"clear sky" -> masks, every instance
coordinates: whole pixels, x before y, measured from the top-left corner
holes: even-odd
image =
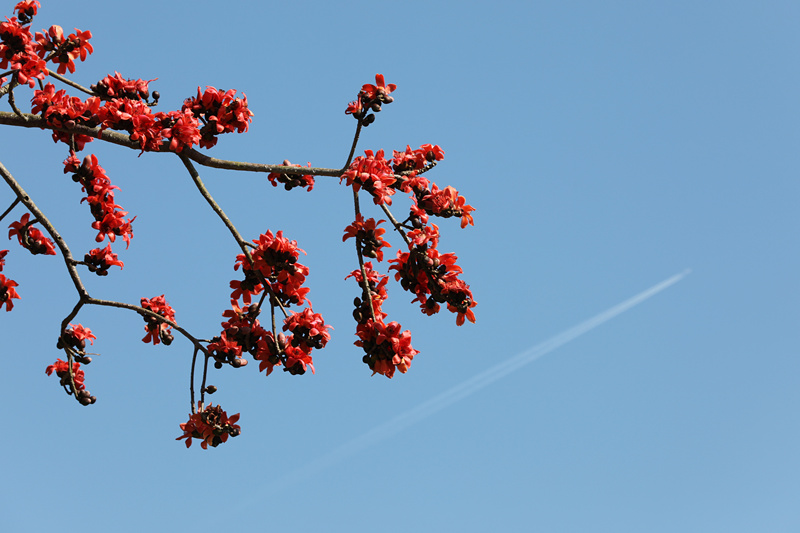
[[[456,252],[475,296],[477,323],[458,327],[452,314],[424,317],[397,284],[389,286],[389,316],[411,330],[418,355],[407,375],[371,377],[355,341],[351,310],[356,284],[342,280],[356,265],[352,242],[341,243],[343,229],[353,218],[349,192],[334,179],[321,178],[313,191],[273,189],[264,176],[201,168],[206,184],[245,236],[281,229],[308,252],[310,300],[334,327],[332,342],[315,356],[316,375],[262,374],[253,366],[214,372],[215,401],[241,416],[242,435],[208,452],[175,441],[188,414],[189,344],[178,338],[171,347],[144,345],[142,319],[127,311],[86,308],[78,320],[97,334],[86,384],[99,401],[85,409],[68,397],[43,369],[62,354],[54,348],[59,324],[77,301],[60,259],[25,255],[13,241],[4,274],[17,280],[22,299],[2,317],[6,433],[1,443],[0,530],[15,531],[267,530],[296,531],[792,532],[800,530],[800,414],[800,298],[797,207],[800,132],[798,2],[467,2],[107,2],[45,2],[32,26],[92,30],[95,52],[72,77],[86,86],[117,70],[125,77],[153,79],[164,111],[175,109],[201,85],[244,91],[255,114],[249,133],[224,137],[209,154],[226,159],[336,167],[345,162],[355,122],[343,109],[379,71],[398,86],[394,101],[363,134],[359,150],[440,144],[447,156],[428,176],[440,186],[453,185],[475,208],[475,226],[461,230],[455,220],[442,220],[440,250]],[[218,334],[237,248],[172,154],[145,154],[97,142],[88,145],[120,190],[117,201],[137,217],[130,250],[118,252],[126,267],[105,278],[83,276],[93,296],[131,302],[165,293],[180,323],[204,338]],[[67,152],[41,130],[2,129],[0,158],[77,250],[93,247],[92,222],[77,186],[61,171]],[[575,340],[441,409],[338,457],[334,451],[466,381],[690,267],[691,275]],[[15,91],[23,111],[31,92]],[[0,192],[0,213],[13,196]]]

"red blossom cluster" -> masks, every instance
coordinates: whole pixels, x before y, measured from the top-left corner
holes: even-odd
[[[212,148],[217,142],[217,135],[225,133],[235,132],[242,133],[247,131],[253,114],[248,108],[246,94],[241,98],[236,97],[236,90],[221,91],[208,85],[202,94],[198,86],[197,96],[186,100],[181,111],[189,111],[202,122],[203,126],[200,130],[201,139],[199,143],[202,148]]]
[[[110,244],[103,249],[97,248],[93,249],[85,255],[83,263],[87,266],[88,270],[95,273],[99,276],[107,276],[108,270],[111,266],[119,266],[122,270],[124,263],[118,259],[117,254],[113,253]]]
[[[369,150],[365,151],[366,157],[356,157],[342,178],[357,190],[361,187],[371,193],[376,204],[391,204],[390,196],[398,190],[411,194],[412,204],[407,221],[409,252],[399,251],[390,268],[397,270],[395,277],[404,289],[414,293],[424,313],[431,315],[438,312],[441,304],[446,304],[448,309],[457,314],[457,324],[462,325],[465,320],[475,321],[472,309],[476,304],[468,285],[457,277],[463,270],[455,264],[456,256],[452,254],[440,254],[437,248],[439,241],[439,227],[428,223],[429,215],[445,218],[456,216],[461,218],[461,228],[474,224],[472,214],[474,210],[452,186],[441,190],[436,185],[420,175],[444,157],[444,151],[437,145],[426,144],[413,151],[408,145],[404,152],[395,151],[390,165],[381,149],[375,154]],[[366,241],[359,250],[362,256],[382,259],[382,253],[378,257],[376,246],[383,246],[381,236],[371,237],[358,217],[356,223],[346,228],[345,239],[352,236]]]
[[[5,306],[7,312],[13,310],[13,303],[12,299],[19,299],[20,297],[14,288],[18,286],[18,283],[2,274],[0,274],[0,307]]]
[[[243,254],[237,255],[236,270],[241,266],[245,277],[243,281],[233,280],[230,285],[233,290],[231,297],[232,308],[222,313],[228,320],[222,323],[223,332],[213,339],[207,348],[215,360],[215,367],[221,368],[224,363],[238,368],[248,363],[242,356],[247,353],[260,362],[259,369],[269,375],[275,366],[284,365],[284,370],[294,374],[303,374],[309,368],[314,371],[311,353],[313,349],[321,349],[328,343],[330,335],[322,317],[309,307],[300,312],[290,312],[284,322],[283,331],[291,332],[289,336],[264,329],[257,319],[260,312],[260,304],[252,304],[253,297],[263,291],[266,282],[271,306],[304,305],[309,288],[302,287],[309,269],[297,262],[301,251],[296,242],[286,239],[280,231],[275,235],[268,231],[253,242],[257,245],[250,255],[252,262]],[[239,299],[245,304],[240,308]]]
[[[277,172],[273,172],[268,175],[269,180],[273,186],[277,187],[278,183],[284,184],[284,189],[288,191],[296,187],[306,187],[309,192],[313,189],[315,182],[313,175],[300,175],[288,174]],[[291,164],[289,160],[284,160],[282,165],[303,168],[298,164]],[[310,168],[310,163],[308,165]]]
[[[129,132],[131,141],[138,141],[142,151],[159,151],[164,143],[168,143],[168,149],[175,152],[197,145],[208,149],[216,144],[216,136],[223,133],[247,131],[252,113],[247,106],[246,96],[235,98],[235,90],[223,92],[209,86],[195,98],[188,99],[180,111],[160,112],[155,113],[141,96],[149,94],[148,81],[140,80],[123,80],[117,72],[113,78],[108,76],[93,86],[100,96],[92,96],[85,100],[67,95],[63,89],[58,91],[49,83],[41,90],[36,90],[32,99],[32,113],[40,113],[53,128],[72,128],[77,125]],[[74,143],[74,149],[80,151],[93,137],[54,129],[52,138],[57,142]],[[110,93],[125,95],[109,99]]]
[[[240,417],[240,413],[230,416],[218,405],[214,406],[210,404],[205,408],[199,403],[197,412],[191,415],[187,422],[179,425],[184,434],[176,438],[176,440],[186,439],[186,448],[190,447],[193,439],[201,439],[201,447],[205,450],[210,446],[215,447],[222,443],[226,442],[229,436],[234,437],[240,435],[241,429],[236,423]]]
[[[115,203],[114,190],[120,188],[113,185],[103,169],[98,163],[97,157],[93,154],[87,155],[81,164],[73,152],[65,162],[64,173],[73,172],[72,180],[81,184],[83,190],[88,195],[80,201],[85,201],[89,204],[91,212],[95,219],[91,227],[99,232],[94,240],[101,243],[107,236],[112,243],[120,235],[128,247],[133,234],[131,224],[136,217],[129,219],[123,218],[129,213],[121,210],[121,206]],[[92,251],[100,253],[98,249]]]
[[[27,249],[33,254],[56,255],[55,246],[53,242],[43,234],[41,230],[33,226],[36,220],[30,222],[30,213],[24,213],[19,221],[9,224],[9,239],[16,235],[20,245]]]
[[[20,297],[17,293],[14,287],[19,286],[14,280],[7,278],[2,274],[0,274],[0,308],[5,304],[7,312],[13,309],[13,304],[12,299],[19,299]],[[9,250],[0,250],[0,272],[2,272],[5,262],[5,257]]]
[[[383,248],[392,246],[382,238],[385,229],[376,226],[386,221],[380,219],[377,223],[372,217],[365,221],[362,214],[358,213],[354,222],[345,228],[345,232],[342,239],[343,242],[352,237],[355,237],[360,246],[359,253],[364,257],[373,258],[379,261],[383,260]]]
[[[18,85],[38,86],[31,99],[32,113],[42,116],[55,141],[69,145],[70,154],[63,168],[84,189],[98,243],[120,237],[130,246],[133,221],[115,200],[116,189],[93,153],[80,160],[76,154],[96,137],[76,132],[79,127],[126,132],[142,152],[165,150],[181,153],[196,146],[212,148],[220,134],[247,131],[253,115],[244,94],[209,86],[184,101],[180,110],[153,112],[161,95],[148,87],[154,80],[126,79],[117,71],[85,89],[67,79],[66,84],[92,94],[84,100],[67,94],[50,83],[44,84],[48,61],[57,66],[57,74],[74,73],[76,60],[85,60],[93,51],[90,32],[78,30],[67,36],[59,25],[32,35],[29,26],[40,5],[36,0],[17,2],[14,16],[0,23],[0,66],[12,79],[0,78],[0,97],[7,95],[14,111],[28,121],[15,106],[13,92]],[[391,378],[397,370],[405,374],[418,351],[411,346],[411,333],[384,313],[389,276],[378,272],[365,259],[384,260],[384,221],[362,216],[357,193],[363,189],[383,208],[395,229],[408,244],[408,252],[398,251],[389,268],[404,289],[413,292],[426,315],[436,313],[444,303],[457,316],[457,325],[474,320],[472,292],[460,278],[455,254],[439,254],[439,226],[429,223],[429,216],[460,217],[462,228],[473,224],[472,209],[452,186],[442,189],[422,176],[445,157],[439,145],[426,144],[412,151],[410,145],[387,161],[383,150],[366,150],[363,156],[353,158],[361,128],[370,125],[397,88],[377,73],[374,84],[364,84],[345,112],[357,119],[357,130],[345,170],[322,173],[338,177],[355,191],[355,221],[345,228],[342,240],[355,239],[360,267],[350,274],[361,287],[361,297],[355,299],[353,315],[357,323],[355,345],[364,350],[363,360],[374,373]],[[305,282],[310,270],[300,263],[297,243],[269,230],[250,245],[237,239],[244,253],[237,255],[234,270],[241,270],[244,279],[231,281],[231,307],[223,312],[220,335],[200,342],[180,328],[175,328],[194,343],[191,396],[194,413],[180,427],[188,449],[194,439],[201,439],[201,448],[214,447],[240,434],[239,414],[229,416],[220,406],[204,405],[204,393],[213,394],[217,387],[205,385],[209,361],[217,368],[246,366],[248,354],[268,376],[277,365],[295,376],[314,370],[313,351],[324,348],[332,337],[321,315],[313,311]],[[71,324],[60,335],[56,346],[66,352],[68,361],[59,360],[45,369],[48,376],[56,372],[62,386],[84,406],[97,401],[85,388],[83,365],[91,363],[85,347],[96,339],[89,328]],[[144,343],[171,345],[176,313],[163,296],[141,299],[141,308],[115,302],[116,306],[136,309],[145,319]],[[109,245],[89,251],[82,261],[75,261],[44,215],[39,214],[42,224],[59,243],[71,274],[73,264],[81,264],[102,277],[114,266],[124,267]],[[9,226],[9,235],[34,254],[55,255],[55,246],[26,214]],[[283,168],[267,176],[273,187],[314,189],[315,176],[296,174],[306,167],[284,160]],[[400,224],[388,210],[397,191],[411,195],[410,215]],[[12,310],[18,283],[0,274],[0,305]],[[195,359],[200,351],[205,355],[200,402],[194,402]],[[81,298],[70,319],[83,304],[110,304],[91,298],[75,275]],[[262,327],[258,317],[266,303],[271,313],[271,327]],[[276,329],[276,310],[285,314],[281,330]],[[7,249],[0,251],[0,272],[4,268]],[[34,204],[20,198],[32,213],[40,213]]]
[[[75,386],[75,394],[78,401],[83,405],[89,405],[96,403],[96,397],[91,395],[84,385],[85,375],[79,362],[72,362],[72,380]],[[68,362],[57,358],[55,363],[46,367],[45,371],[47,375],[52,375],[54,371],[60,379],[60,383],[70,395],[72,390],[70,383],[70,367]]]
[[[384,323],[387,314],[382,311],[382,305],[388,296],[385,287],[389,278],[374,271],[371,261],[363,265],[366,279],[361,269],[354,270],[346,279],[353,276],[362,288],[362,297],[354,300],[355,308],[353,315],[357,322],[356,333],[359,339],[354,344],[362,348],[365,353],[362,359],[373,372],[391,378],[396,370],[406,373],[415,355],[420,352],[412,348],[410,331],[401,331],[400,323],[394,322]],[[366,296],[365,284],[371,297]]]
[[[231,296],[232,299],[242,298],[245,303],[251,303],[251,296],[259,293],[263,290],[262,279],[269,284],[269,293],[283,305],[304,305],[309,288],[303,287],[309,269],[298,262],[299,252],[306,253],[297,246],[297,242],[286,239],[280,230],[275,236],[269,229],[266,234],[261,234],[258,240],[252,240],[257,245],[251,253],[252,265],[243,253],[236,256],[235,270],[242,268],[246,280],[240,282],[232,282],[231,287],[235,289]]]
[[[150,98],[149,83],[156,80],[157,78],[146,81],[139,79],[135,80],[123,78],[120,73],[115,71],[114,76],[108,75],[97,83],[90,86],[91,90],[102,98],[111,100],[117,98],[131,100],[137,100],[146,102]],[[154,101],[157,101],[159,97],[158,92],[153,92]]]
[[[0,69],[10,69],[13,73],[14,81],[22,85],[28,85],[33,89],[36,80],[43,80],[47,74],[47,61],[58,65],[57,72],[62,75],[68,70],[72,73],[75,69],[74,61],[78,59],[82,61],[94,51],[89,41],[92,32],[77,30],[65,38],[62,27],[55,25],[51,26],[47,31],[37,32],[33,36],[28,26],[40,5],[38,1],[24,1],[18,3],[13,10],[17,12],[17,17],[6,18],[5,22],[0,22]],[[5,83],[6,78],[0,78],[0,84]]]
[[[146,343],[151,342],[156,346],[161,342],[168,346],[175,339],[172,334],[170,325],[156,318],[149,315],[143,315],[146,325],[145,327],[147,335],[141,340]],[[174,309],[165,301],[165,294],[160,296],[147,299],[141,297],[141,307],[151,311],[173,322],[175,321],[175,314]]]
[[[359,121],[361,125],[365,127],[370,125],[375,119],[374,113],[380,112],[382,104],[388,104],[393,102],[393,97],[389,96],[397,87],[395,84],[385,84],[385,80],[383,74],[376,74],[376,84],[364,84],[358,95],[357,100],[349,103],[345,111],[346,114],[350,114]],[[373,114],[367,114],[371,110]]]
[[[339,181],[346,180],[346,186],[352,186],[357,192],[362,188],[371,194],[376,205],[384,204],[392,205],[391,195],[396,194],[393,186],[397,180],[394,175],[394,171],[384,157],[384,151],[380,150],[376,153],[366,149],[365,156],[356,157],[341,177]]]

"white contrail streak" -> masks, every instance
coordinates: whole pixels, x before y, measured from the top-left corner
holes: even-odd
[[[342,445],[328,453],[309,462],[302,467],[276,480],[265,488],[259,499],[282,490],[311,477],[315,474],[389,437],[463,399],[579,337],[641,303],[678,282],[691,272],[687,269],[563,332],[511,358],[488,369],[443,392]]]

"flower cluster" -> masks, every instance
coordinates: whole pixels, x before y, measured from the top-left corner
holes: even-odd
[[[396,370],[406,373],[415,355],[420,353],[411,346],[411,335],[408,330],[402,331],[399,323],[395,322],[384,323],[387,314],[382,311],[382,305],[387,298],[386,285],[389,278],[374,271],[371,261],[364,264],[365,279],[361,269],[354,270],[347,278],[354,277],[362,288],[362,297],[354,300],[355,308],[353,315],[357,322],[357,332],[358,340],[354,344],[362,348],[365,353],[362,359],[373,372],[391,378]],[[368,299],[364,279],[372,297]]]
[[[84,62],[86,57],[93,52],[93,47],[88,41],[92,36],[90,31],[81,31],[76,28],[77,33],[71,34],[65,38],[63,30],[60,26],[52,25],[46,33],[36,33],[36,40],[40,57],[49,59],[58,65],[57,74],[65,74],[68,69],[71,74],[75,71],[74,60],[79,59]]]
[[[79,402],[84,406],[96,403],[96,397],[91,395],[84,385],[85,375],[78,362],[72,362],[72,376],[75,387],[75,395]],[[46,375],[52,375],[54,371],[60,379],[60,383],[69,394],[73,394],[70,382],[70,368],[69,363],[58,358],[55,363],[46,367]]]
[[[265,330],[259,323],[260,304],[252,304],[253,297],[263,291],[266,282],[273,313],[276,306],[304,305],[308,289],[303,287],[308,268],[297,262],[301,250],[295,241],[288,241],[280,231],[275,236],[270,230],[252,242],[258,245],[251,253],[252,264],[244,254],[237,255],[236,270],[241,266],[246,278],[242,281],[232,281],[231,308],[222,314],[228,320],[222,323],[223,332],[213,339],[208,348],[215,361],[215,367],[221,368],[224,363],[236,367],[244,366],[247,362],[242,356],[247,353],[260,362],[259,369],[269,375],[276,366],[284,365],[284,370],[294,374],[304,374],[308,368],[314,371],[311,353],[313,349],[321,349],[328,343],[330,335],[322,317],[309,307],[300,312],[291,312],[284,321],[283,330],[291,335]],[[239,307],[240,298],[245,306]]]
[[[19,285],[18,283],[2,274],[0,274],[0,308],[5,304],[7,312],[13,310],[13,303],[12,299],[19,299],[20,297],[14,288]]]
[[[385,229],[376,226],[386,221],[380,219],[377,223],[372,217],[365,221],[362,215],[358,212],[355,222],[345,228],[345,232],[342,238],[343,242],[352,237],[356,238],[360,246],[359,253],[364,257],[372,258],[382,262],[383,258],[382,247],[390,247],[390,244],[381,237],[385,233]]]
[[[163,321],[148,315],[143,315],[146,324],[145,329],[148,334],[141,340],[146,343],[151,342],[156,345],[162,342],[167,346],[175,339],[171,332],[171,326]],[[175,313],[173,308],[167,303],[163,294],[162,295],[151,299],[141,298],[141,307],[151,311],[173,322],[175,321]]]
[[[384,151],[380,150],[376,153],[366,149],[365,156],[356,157],[340,178],[340,182],[346,179],[346,186],[352,186],[356,192],[362,188],[373,196],[373,202],[377,205],[383,204],[392,205],[391,197],[395,192],[393,186],[396,181],[393,170],[384,156]]]
[[[20,297],[14,288],[19,285],[15,281],[5,277],[3,274],[0,274],[0,308],[5,304],[7,312],[13,309],[13,304],[12,299],[19,299]],[[5,257],[9,250],[0,250],[0,271],[1,273],[5,265]]]
[[[236,90],[222,91],[208,85],[202,94],[198,86],[197,96],[186,100],[181,111],[189,111],[204,124],[200,131],[201,139],[199,143],[202,148],[212,148],[217,142],[217,135],[224,133],[235,132],[242,133],[247,131],[253,114],[248,108],[246,94],[240,98],[236,97]]]
[[[376,84],[363,84],[356,101],[350,102],[345,111],[346,114],[350,114],[359,121],[365,127],[375,121],[375,114],[367,115],[370,110],[374,113],[380,112],[382,104],[388,104],[394,101],[390,94],[398,87],[394,84],[385,85],[385,80],[383,74],[376,74]]]
[[[55,246],[53,242],[48,238],[37,228],[33,227],[35,221],[30,221],[30,213],[25,213],[20,220],[9,225],[9,239],[16,235],[20,245],[27,249],[33,254],[56,255]]]
[[[169,150],[178,152],[198,144],[208,149],[216,144],[216,136],[223,133],[247,131],[253,113],[248,109],[246,97],[238,98],[234,89],[224,92],[209,86],[203,94],[198,90],[198,96],[187,100],[180,111],[160,112],[154,113],[146,101],[149,94],[148,84],[155,80],[125,79],[116,71],[114,77],[107,76],[91,87],[97,94],[84,101],[79,98],[68,96],[64,90],[56,91],[54,86],[48,83],[43,90],[36,90],[32,99],[32,113],[39,113],[53,128],[71,128],[77,125],[112,129],[129,132],[131,141],[139,141],[142,151],[159,151],[165,142]],[[54,130],[53,135],[54,142],[63,141],[79,152],[93,138],[89,136]],[[156,101],[159,94],[154,91],[153,96]]]
[[[114,76],[108,75],[98,82],[89,87],[92,91],[104,99],[122,99],[144,101],[146,102],[150,95],[148,84],[158,78],[146,81],[139,79],[126,79],[122,77],[120,73],[115,71]],[[158,101],[159,96],[158,92],[153,92],[154,102]]]
[[[81,324],[75,325],[69,324],[70,327],[65,330],[61,335],[57,343],[57,349],[64,349],[73,354],[77,362],[88,365],[91,361],[91,357],[86,356],[85,350],[87,339],[91,345],[96,338],[89,328],[85,328]]]
[[[43,80],[47,74],[46,62],[50,61],[58,65],[57,72],[62,75],[68,70],[73,73],[75,69],[74,61],[78,59],[82,61],[94,51],[89,41],[92,32],[77,30],[65,38],[62,27],[54,25],[46,31],[32,35],[28,25],[40,6],[39,1],[29,1],[18,2],[14,9],[17,13],[17,17],[11,17],[0,23],[0,70],[10,69],[18,83],[22,85],[28,84],[33,89],[36,80]],[[0,83],[5,83],[6,78],[0,78]]]
[[[40,5],[38,1],[28,1],[18,2],[14,9],[18,17],[11,17],[0,23],[0,70],[9,69],[14,72],[15,79],[20,84],[35,87],[35,80],[42,80],[47,74],[45,51],[33,36],[27,26],[36,14]],[[8,78],[2,77],[0,81],[0,85],[6,82]]]
[[[102,249],[98,248],[92,249],[89,253],[85,254],[83,263],[87,266],[89,271],[95,273],[99,276],[107,276],[108,270],[111,266],[119,266],[122,270],[124,263],[118,259],[117,254],[113,253],[110,244]]]
[[[193,439],[201,439],[201,448],[206,449],[210,446],[215,447],[227,441],[228,437],[237,437],[241,431],[240,426],[236,424],[241,414],[229,415],[219,406],[210,405],[204,408],[199,403],[197,412],[191,415],[186,423],[180,424],[180,428],[184,433],[175,440],[186,439],[186,448],[190,447]]]
[[[115,203],[114,190],[119,188],[113,185],[103,169],[98,163],[97,157],[93,154],[86,156],[81,164],[75,154],[71,153],[70,157],[64,161],[64,173],[73,172],[72,180],[81,184],[83,190],[88,195],[80,201],[87,201],[95,220],[92,224],[92,228],[98,231],[96,242],[102,242],[107,236],[111,242],[114,242],[117,236],[121,236],[128,246],[133,235],[131,224],[136,217],[132,219],[124,219],[128,212],[121,210],[121,206]]]
[[[253,264],[249,262],[244,254],[239,254],[236,259],[235,270],[241,266],[245,277],[245,281],[232,283],[231,287],[235,289],[230,298],[237,299],[240,295],[246,303],[250,303],[252,295],[260,293],[263,288],[261,284],[262,277],[269,285],[269,292],[283,305],[303,305],[309,289],[302,286],[309,271],[307,267],[298,262],[299,252],[306,253],[297,246],[297,242],[286,239],[281,230],[274,235],[269,229],[266,234],[261,234],[258,240],[252,241],[257,245],[251,253]]]
[[[269,180],[273,186],[277,187],[278,183],[284,184],[284,189],[288,191],[296,187],[306,187],[309,192],[313,189],[315,182],[313,175],[293,175],[277,172],[273,172],[268,175]],[[303,168],[298,164],[291,164],[289,160],[284,160],[283,166],[289,166]],[[307,164],[310,168],[310,163]]]

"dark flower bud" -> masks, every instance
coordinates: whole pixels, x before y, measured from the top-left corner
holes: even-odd
[[[218,390],[216,386],[210,385],[205,388],[205,392],[206,392],[209,394],[213,394]]]

